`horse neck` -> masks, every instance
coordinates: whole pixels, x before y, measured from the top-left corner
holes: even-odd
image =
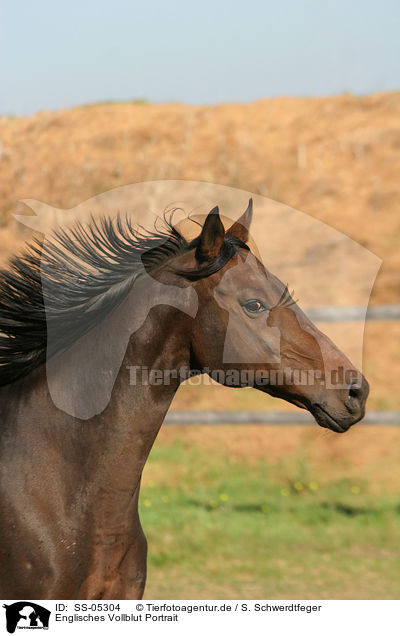
[[[39,500],[46,491],[46,502],[68,527],[75,528],[80,526],[83,518],[90,519],[93,529],[117,529],[129,526],[137,505],[137,493],[143,468],[156,436],[179,384],[178,378],[173,378],[169,384],[144,384],[140,372],[135,386],[131,384],[132,376],[129,367],[136,366],[159,370],[176,369],[188,365],[189,355],[190,326],[188,316],[174,308],[163,305],[153,308],[142,326],[130,339],[107,406],[101,413],[87,421],[72,417],[56,407],[50,395],[44,367],[23,379],[19,384],[6,386],[7,422],[2,435],[12,435],[17,450],[14,455],[4,457],[4,463],[10,463],[10,474],[19,474],[17,463],[21,464],[21,474],[33,475],[30,481],[37,488]],[[110,323],[104,325],[106,331],[121,315],[120,325],[128,314],[129,302],[129,298],[115,311]],[[60,508],[60,496],[65,503]],[[49,473],[52,485],[49,489]]]
[[[189,350],[187,317],[172,307],[155,307],[143,327],[131,338],[107,408],[102,414],[96,417],[101,439],[101,453],[99,457],[98,433],[94,433],[91,423],[85,436],[91,456],[95,457],[96,471],[90,476],[92,493],[98,515],[113,519],[114,524],[127,513],[138,485],[149,453],[179,384],[179,368],[189,364]],[[161,381],[152,381],[152,372],[158,377],[162,376]],[[82,423],[80,431],[86,427]]]

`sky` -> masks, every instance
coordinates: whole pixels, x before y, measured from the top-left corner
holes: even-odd
[[[0,7],[0,114],[17,115],[108,100],[130,100],[143,98],[153,102],[177,101],[189,104],[211,104],[227,102],[248,102],[265,97],[330,95],[348,92],[359,94],[400,89],[400,0],[212,0],[79,0],[2,0]]]

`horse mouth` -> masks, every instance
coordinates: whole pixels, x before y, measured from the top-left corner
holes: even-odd
[[[318,404],[313,404],[310,411],[313,416],[318,424],[322,427],[327,428],[335,432],[339,433],[343,433],[348,430],[349,426],[345,427],[341,425],[324,409]]]

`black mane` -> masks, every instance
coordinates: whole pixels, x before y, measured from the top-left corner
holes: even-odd
[[[164,227],[148,233],[133,227],[127,217],[123,222],[119,216],[114,219],[102,218],[99,222],[92,219],[87,227],[78,222],[72,228],[55,230],[50,240],[41,241],[35,238],[21,256],[12,258],[9,269],[0,272],[0,386],[8,384],[29,373],[57,353],[64,350],[102,320],[126,297],[138,277],[146,271],[150,272],[171,258],[197,246],[198,238],[189,243],[176,231],[171,222],[164,217]],[[213,274],[225,265],[240,246],[248,249],[241,241],[227,235],[220,253],[215,260],[189,272],[176,272],[193,281]]]

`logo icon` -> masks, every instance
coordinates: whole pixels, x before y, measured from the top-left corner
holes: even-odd
[[[6,623],[7,631],[12,634],[15,632],[16,628],[21,629],[48,629],[49,620],[51,612],[47,609],[39,605],[29,601],[21,601],[8,605],[4,604],[3,606],[6,611]]]

